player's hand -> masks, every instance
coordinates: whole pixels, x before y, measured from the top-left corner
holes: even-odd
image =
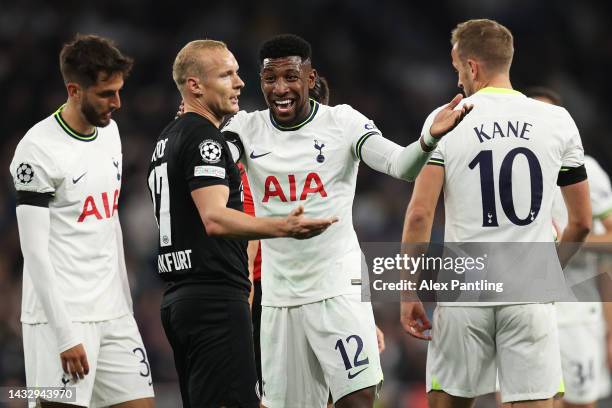
[[[377,325],[376,328],[376,334],[378,346],[378,350],[380,354],[381,353],[385,350],[385,345],[384,334]]]
[[[317,219],[305,218],[303,214],[304,212],[304,207],[300,205],[289,214],[286,219],[286,236],[298,239],[307,239],[321,234],[331,225],[338,221],[338,217],[334,217],[325,219]]]
[[[401,309],[400,318],[402,326],[407,333],[414,337],[425,340],[431,340],[431,335],[425,333],[425,331],[430,330],[432,326],[426,315],[423,305],[420,301],[407,302],[403,301],[401,304]]]
[[[59,354],[60,355],[62,366],[64,373],[72,375],[74,380],[83,379],[89,372],[89,366],[86,353],[83,344],[81,343]]]
[[[473,108],[473,104],[465,104],[459,109],[455,110],[455,109],[463,98],[462,94],[458,94],[452,99],[453,100],[437,113],[430,128],[430,133],[433,138],[440,139],[447,133],[454,129]]]
[[[184,113],[184,100],[182,100],[176,113],[175,118],[176,119],[183,115]]]

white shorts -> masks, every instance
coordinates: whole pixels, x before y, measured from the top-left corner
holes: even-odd
[[[561,359],[565,389],[564,400],[574,404],[585,404],[594,402],[610,395],[610,372],[607,367],[606,356],[606,338],[604,321],[559,327],[559,337],[561,352]]]
[[[22,324],[27,387],[75,387],[76,401],[70,404],[91,407],[104,407],[132,400],[154,397],[150,367],[137,325],[132,315],[129,314],[120,318],[101,322],[74,322],[73,326],[83,341],[90,370],[83,380],[74,381],[71,377],[64,374],[54,336],[48,324]],[[32,401],[29,406],[36,406]]]
[[[310,304],[292,307],[262,307],[261,328],[261,351],[263,386],[262,404],[268,408],[295,407],[311,408],[325,407],[330,393],[334,402],[355,391],[380,384],[383,379],[376,336],[376,332],[371,303],[361,302],[359,294],[339,296]]]
[[[496,391],[496,378],[498,373],[502,400],[504,403],[551,398],[563,390],[555,310],[552,304],[521,304],[487,307],[454,307],[438,306],[434,313],[432,337],[428,350],[426,375],[427,391],[443,391],[454,396],[472,398]]]

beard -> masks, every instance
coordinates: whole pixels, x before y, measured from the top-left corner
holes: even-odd
[[[98,127],[106,127],[110,123],[110,119],[108,120],[105,119],[102,114],[98,113],[94,106],[84,99],[82,103],[81,110],[82,113],[88,122],[92,125]]]

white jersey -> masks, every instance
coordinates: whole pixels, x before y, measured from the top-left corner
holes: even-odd
[[[564,108],[533,100],[514,90],[495,88],[485,88],[461,102],[474,104],[474,110],[451,132],[441,140],[428,164],[444,166],[445,242],[553,242],[551,231],[553,199],[560,173],[575,174],[583,164],[583,148],[577,127],[569,114]],[[561,267],[556,261],[548,270],[561,279]],[[437,109],[426,120],[424,130],[431,126]]]
[[[610,179],[595,159],[589,156],[585,156],[585,167],[588,175],[590,198],[593,216],[593,234],[600,234],[605,232],[601,220],[612,214],[612,189]],[[599,297],[596,281],[599,274],[598,267],[599,255],[583,250],[576,255],[565,269],[565,274],[570,285],[580,285],[581,291],[592,299],[598,299]],[[598,302],[573,302],[569,303],[557,303],[558,324],[563,325],[599,321],[603,318],[602,305]],[[560,232],[566,227],[568,218],[567,211],[560,189],[557,189],[554,200],[553,209],[553,219]]]
[[[311,113],[302,124],[289,128],[283,128],[274,122],[269,110],[249,113],[242,111],[235,115],[223,129],[238,135],[242,144],[242,159],[247,172],[257,215],[264,217],[285,216],[299,205],[304,205],[306,216],[316,218],[339,217],[339,221],[319,236],[306,240],[283,238],[262,240],[262,306],[292,306],[310,303],[340,295],[360,292],[361,264],[362,255],[352,221],[352,209],[361,147],[367,138],[380,133],[371,121],[348,105],[327,106],[311,101]]]
[[[120,239],[117,229],[118,218],[117,207],[121,185],[122,160],[121,143],[117,126],[114,120],[105,128],[97,128],[92,135],[82,135],[71,129],[61,118],[60,110],[33,126],[18,144],[10,169],[18,194],[25,192],[53,194],[49,204],[50,222],[49,254],[55,273],[55,280],[71,320],[84,322],[108,320],[126,315],[129,311],[121,282],[121,273],[125,273],[123,253],[119,253]],[[27,262],[23,274],[22,323],[46,323],[47,318],[36,295]]]

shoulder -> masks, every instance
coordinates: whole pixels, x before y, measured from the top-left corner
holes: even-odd
[[[57,139],[55,135],[57,131],[53,117],[48,117],[39,122],[29,129],[17,145],[15,156],[40,153],[46,156],[52,156],[48,152],[54,150],[54,146],[57,145]]]
[[[242,110],[228,118],[221,128],[222,132],[228,131],[236,133],[240,133],[242,129],[251,127],[255,122],[259,121],[263,118],[266,117],[269,111],[268,110],[249,112]]]

